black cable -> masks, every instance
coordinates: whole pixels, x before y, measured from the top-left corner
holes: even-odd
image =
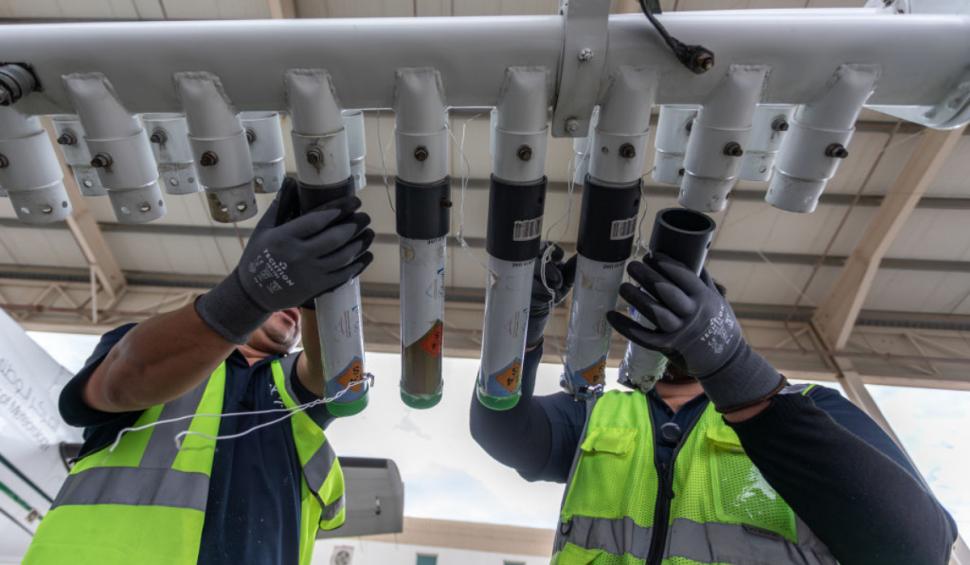
[[[702,74],[714,67],[715,57],[713,52],[701,45],[687,45],[672,36],[654,15],[662,13],[658,0],[639,0],[639,4],[644,14],[680,62],[691,71],[697,74]]]

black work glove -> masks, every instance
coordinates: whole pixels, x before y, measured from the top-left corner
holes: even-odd
[[[354,196],[335,201],[291,220],[279,223],[285,216],[279,205],[286,200],[282,190],[254,229],[237,266],[223,281],[196,301],[195,308],[202,320],[228,341],[239,344],[245,343],[250,333],[259,327],[272,312],[296,306],[337,287],[358,275],[374,258],[367,250],[374,237],[374,232],[367,227],[371,221],[367,214],[355,212],[362,203]]]
[[[561,247],[552,242],[543,242],[539,257],[535,260],[526,344],[529,349],[533,348],[541,342],[551,309],[563,301],[573,286],[576,268],[576,256],[574,255],[564,262],[565,253]],[[550,256],[550,260],[545,266],[545,281],[549,289],[542,282],[542,258],[549,246],[553,248]]]
[[[620,295],[643,316],[655,325],[657,329],[649,329],[618,312],[607,312],[607,320],[614,329],[638,345],[663,353],[680,372],[698,379],[708,396],[720,412],[732,412],[755,404],[772,396],[786,384],[784,378],[747,344],[741,334],[741,328],[729,304],[705,269],[699,277],[681,263],[661,254],[628,264],[628,273],[642,288],[626,282],[620,287]]]

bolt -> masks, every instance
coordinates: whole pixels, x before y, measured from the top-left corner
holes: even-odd
[[[148,213],[152,208],[151,204],[147,202],[144,202],[139,205],[139,211],[142,213]]]
[[[685,173],[685,168],[680,168],[678,171],[678,176],[683,176]]]
[[[9,166],[9,160],[5,155],[1,154],[0,155],[0,169],[5,168]]]
[[[305,156],[308,163],[315,168],[319,170],[324,165],[324,155],[322,149],[317,146],[313,146],[308,148]]]
[[[44,214],[51,214],[53,211],[53,207],[49,205],[43,205],[40,210]]]
[[[244,202],[241,202],[237,203],[235,207],[236,207],[237,211],[241,212],[245,212],[248,208],[248,205]]]
[[[429,155],[428,149],[424,146],[417,146],[414,151],[414,157],[417,161],[422,162],[428,159]]]
[[[95,168],[108,168],[112,165],[113,161],[110,155],[105,153],[98,153],[91,159],[90,165]]]
[[[65,130],[56,140],[59,145],[74,145],[78,142],[76,136],[73,131],[69,130]]]
[[[848,155],[848,151],[842,144],[838,143],[832,143],[826,147],[825,151],[825,155],[832,158],[845,159]]]
[[[724,155],[734,157],[741,157],[744,153],[742,148],[740,144],[732,141],[727,143],[724,147],[723,150]]]
[[[628,143],[623,143],[619,148],[619,154],[622,158],[627,159],[633,159],[636,155],[636,149],[632,144]]]
[[[161,145],[167,143],[167,134],[165,130],[161,128],[156,128],[151,134],[149,138],[149,142]]]
[[[521,145],[517,150],[516,154],[519,159],[523,161],[529,161],[532,156],[532,150],[530,146],[526,145]]]
[[[453,205],[452,201],[447,197],[442,197],[440,201],[440,203],[441,207],[446,208],[451,208]]]
[[[577,57],[580,62],[587,62],[593,59],[594,53],[591,48],[583,48],[578,52]]]
[[[219,159],[217,154],[212,151],[205,151],[200,157],[199,164],[200,166],[207,167],[213,166],[218,163]]]
[[[789,124],[787,120],[784,116],[780,116],[775,118],[771,124],[771,130],[778,132],[786,132],[789,128]]]
[[[256,135],[255,131],[251,128],[246,128],[245,130],[245,134],[247,141],[248,144],[253,144],[256,139]]]
[[[577,119],[572,117],[566,120],[564,124],[565,130],[569,133],[576,133],[579,129],[579,123]]]

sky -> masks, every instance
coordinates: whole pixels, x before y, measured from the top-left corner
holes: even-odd
[[[399,398],[399,355],[368,353],[367,368],[376,378],[367,409],[355,416],[335,421],[326,432],[339,455],[390,458],[397,463],[405,485],[405,514],[409,516],[548,528],[556,524],[563,486],[547,482],[527,483],[512,470],[492,460],[469,436],[468,411],[478,365],[477,360],[447,358],[444,364],[445,386],[441,403],[428,411],[407,408]],[[970,458],[970,392],[945,391],[868,385],[868,388],[939,499],[954,516],[962,532],[970,533],[970,482],[966,478]],[[77,371],[97,342],[97,336],[29,332],[31,336],[68,370]],[[547,394],[557,391],[561,367],[543,363],[537,377],[536,394]],[[607,372],[608,382],[616,382],[615,369]]]

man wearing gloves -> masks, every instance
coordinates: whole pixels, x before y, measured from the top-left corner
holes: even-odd
[[[331,418],[319,400],[323,393],[314,316],[306,310],[315,298],[357,276],[373,259],[367,250],[375,237],[356,197],[350,197],[299,215],[295,182],[288,181],[256,227],[234,271],[193,304],[105,334],[86,365],[62,391],[60,412],[68,424],[85,427],[85,441],[78,459],[37,532],[24,562],[28,564],[120,565],[125,563],[183,565],[230,563],[308,565],[317,529],[334,529],[345,521],[343,473],[323,430]],[[263,426],[308,403],[311,407],[275,424]],[[290,355],[300,339],[301,323],[308,350]]]
[[[632,390],[610,391],[584,404],[563,393],[534,397],[535,373],[542,354],[542,336],[533,336],[528,345],[520,403],[508,412],[492,412],[472,399],[471,428],[474,439],[497,460],[516,469],[524,479],[566,482],[553,556],[554,564],[645,564],[650,565],[741,564],[945,565],[957,533],[953,521],[918,478],[918,473],[895,444],[871,419],[831,388],[792,385],[746,343],[732,309],[705,270],[699,276],[670,257],[659,255],[630,263],[628,271],[635,284],[624,283],[620,295],[656,327],[652,330],[615,311],[607,314],[610,325],[634,343],[663,353],[669,360],[668,371],[658,383],[628,383]],[[542,328],[544,319],[529,320]]]

